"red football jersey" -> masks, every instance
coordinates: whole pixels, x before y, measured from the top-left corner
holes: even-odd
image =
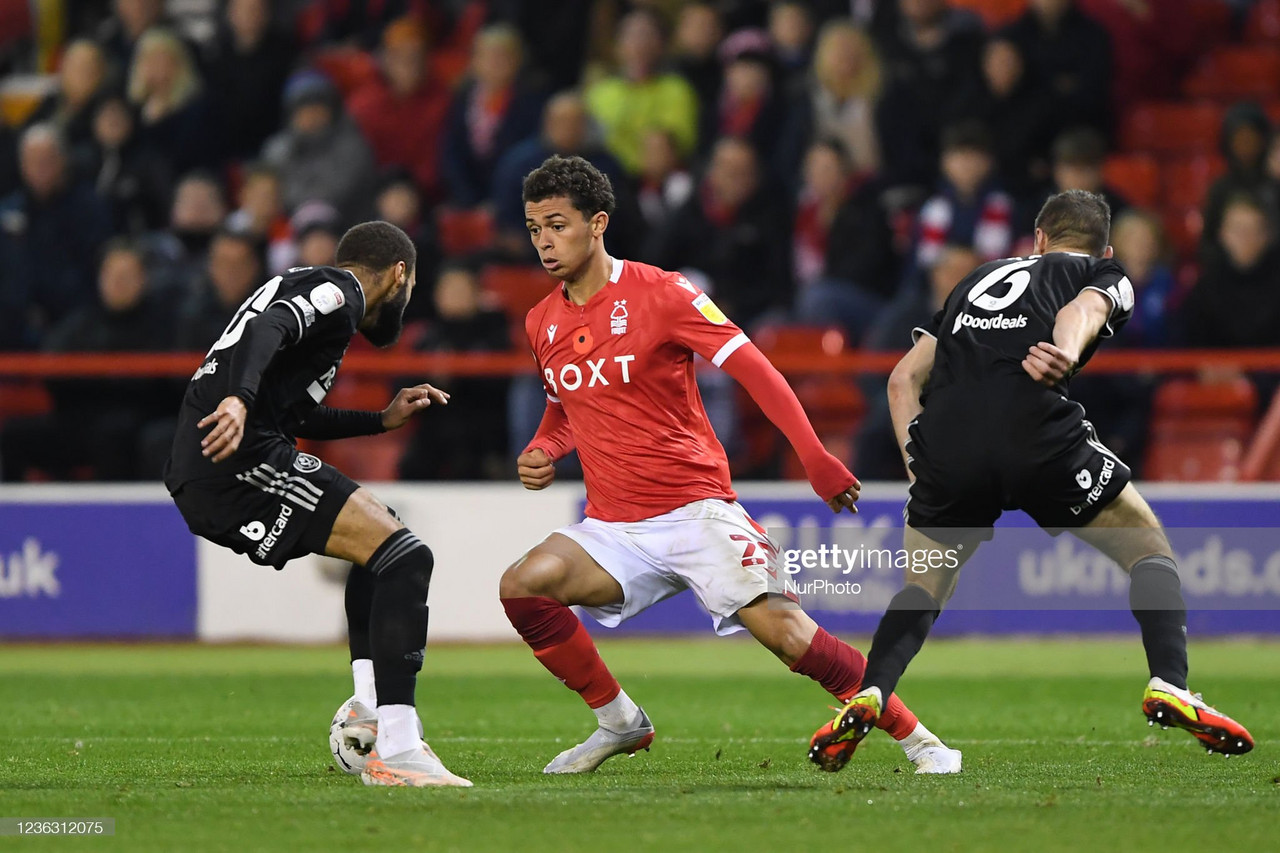
[[[586,515],[605,521],[636,521],[659,515],[698,500],[712,498],[734,499],[726,453],[712,430],[695,381],[694,352],[718,366],[749,339],[706,295],[682,276],[649,265],[614,259],[610,281],[582,307],[571,302],[560,285],[528,313],[525,328],[550,402],[563,406],[582,464],[587,494]]]

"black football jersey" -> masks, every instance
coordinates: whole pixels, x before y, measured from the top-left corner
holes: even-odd
[[[333,267],[295,268],[264,283],[242,304],[191,379],[182,404],[177,436],[164,480],[171,488],[194,479],[235,473],[255,464],[263,446],[282,439],[292,443],[299,425],[322,402],[332,383],[349,343],[365,314],[365,297],[359,281],[351,272]],[[234,392],[231,365],[248,353],[238,353],[246,328],[260,322],[286,323],[286,336],[263,373],[254,399],[250,404],[243,438],[237,452],[216,466],[201,454],[200,440],[211,427],[198,430],[195,424],[214,411],[223,399]]]
[[[1086,289],[1101,291],[1111,303],[1111,313],[1099,336],[1110,337],[1130,318],[1135,300],[1132,286],[1119,262],[1075,253],[1055,252],[1040,256],[997,260],[978,267],[954,288],[943,306],[928,323],[913,330],[913,341],[924,333],[937,339],[936,356],[925,394],[931,394],[955,385],[975,386],[993,378],[1015,376],[1032,381],[1020,365],[1031,347],[1038,342],[1051,342],[1058,311]],[[1095,339],[1080,356],[1077,369],[1084,366],[1098,346]],[[1066,395],[1066,381],[1053,390]]]

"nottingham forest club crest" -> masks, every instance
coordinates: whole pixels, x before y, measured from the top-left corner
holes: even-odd
[[[628,314],[625,299],[615,301],[613,310],[610,316],[610,327],[612,335],[622,335],[627,332]]]

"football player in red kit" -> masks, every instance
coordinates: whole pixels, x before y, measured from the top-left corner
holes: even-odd
[[[524,179],[526,226],[545,270],[561,283],[527,315],[526,330],[548,398],[540,428],[517,461],[519,476],[527,489],[542,489],[555,478],[554,461],[577,448],[588,494],[585,520],[552,533],[503,573],[499,592],[509,619],[543,665],[584,699],[599,721],[587,740],[553,758],[544,773],[591,773],[610,756],[649,748],[655,729],[643,709],[620,688],[571,606],[580,606],[606,626],[614,626],[668,597],[690,588],[721,635],[745,629],[797,673],[809,676],[843,703],[860,688],[864,656],[816,625],[782,585],[778,548],[736,501],[724,450],[712,430],[695,384],[694,355],[701,355],[738,381],[795,448],[814,489],[833,511],[853,510],[861,486],[847,468],[823,448],[789,384],[709,297],[681,275],[607,255],[603,241],[615,199],[608,179],[583,158],[553,156]],[[899,741],[919,773],[952,773],[961,770],[960,751],[948,749],[893,695],[878,724]],[[838,746],[833,761],[846,762],[853,750]]]

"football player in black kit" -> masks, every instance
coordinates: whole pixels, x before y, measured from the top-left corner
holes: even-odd
[[[1005,509],[1021,509],[1050,533],[1066,529],[1117,562],[1130,576],[1130,606],[1138,622],[1151,676],[1141,706],[1150,722],[1189,730],[1210,751],[1228,755],[1249,752],[1254,742],[1246,729],[1187,690],[1186,609],[1171,548],[1156,516],[1130,482],[1130,469],[1100,442],[1082,407],[1067,397],[1067,379],[1086,364],[1102,338],[1109,337],[1132,315],[1134,290],[1108,245],[1111,209],[1100,195],[1073,189],[1049,198],[1036,218],[1033,256],[987,262],[961,281],[929,324],[913,331],[914,346],[893,370],[888,384],[892,418],[911,481],[904,534],[905,552],[956,556],[907,569],[905,587],[893,598],[874,635],[861,690],[811,740],[809,759],[827,771],[841,770],[872,725],[954,589],[958,571]]]
[[[471,785],[448,771],[423,740],[413,698],[427,635],[427,595],[434,562],[432,552],[381,502],[336,469],[295,448],[296,438],[331,439],[373,434],[400,427],[416,412],[432,404],[447,404],[448,395],[426,384],[401,390],[383,412],[336,410],[320,405],[357,330],[378,347],[396,342],[415,281],[416,250],[408,236],[387,222],[367,222],[351,228],[338,243],[335,267],[302,267],[270,279],[244,302],[190,381],[181,409],[178,430],[163,480],[192,532],[279,570],[289,560],[314,552],[352,561],[345,595],[357,700],[342,731],[349,744],[367,754],[362,776],[366,785]]]

